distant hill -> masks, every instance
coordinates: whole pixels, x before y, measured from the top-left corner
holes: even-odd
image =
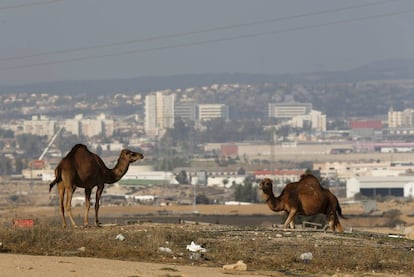
[[[83,93],[104,95],[116,92],[145,92],[154,90],[171,89],[202,86],[209,85],[216,83],[246,83],[283,82],[313,83],[324,82],[354,82],[370,80],[409,79],[414,79],[414,59],[410,60],[391,60],[374,62],[348,71],[322,72],[295,74],[267,75],[265,74],[224,73],[220,74],[195,74],[163,76],[150,76],[122,79],[98,80],[79,80],[61,81],[42,83],[36,83],[18,86],[0,86],[0,94],[15,92],[46,92],[60,94],[72,94]]]

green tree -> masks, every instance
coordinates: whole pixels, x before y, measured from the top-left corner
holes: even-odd
[[[11,175],[13,172],[13,168],[11,159],[7,157],[3,156],[2,155],[0,162],[0,174],[4,176],[9,175]]]
[[[185,170],[181,170],[177,175],[175,178],[179,184],[189,184],[189,182],[186,171]]]
[[[235,201],[248,202],[257,202],[257,190],[253,185],[253,178],[249,177],[246,177],[243,182],[243,184],[236,184],[234,190],[234,197]]]
[[[204,194],[198,194],[196,197],[196,204],[210,204],[210,201],[208,197]]]

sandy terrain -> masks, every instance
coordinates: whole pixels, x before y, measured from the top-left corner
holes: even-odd
[[[147,277],[158,276],[195,276],[200,277],[223,276],[239,275],[246,276],[269,276],[269,273],[263,275],[257,272],[243,272],[225,273],[222,268],[217,268],[197,266],[181,266],[151,263],[123,261],[93,258],[67,257],[36,256],[5,254],[1,254],[0,259],[1,273],[0,275],[5,277],[14,276],[49,277],[63,277],[67,276],[71,277],[78,276],[101,276],[99,277],[110,276],[128,277],[137,276]],[[278,273],[272,273],[272,276],[285,276]]]

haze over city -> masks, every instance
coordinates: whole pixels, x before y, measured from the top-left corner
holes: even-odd
[[[248,1],[242,0],[216,1],[191,1],[187,0],[167,1],[99,1],[95,0],[13,1],[0,2],[0,31],[2,38],[0,49],[0,86],[67,80],[88,80],[199,73],[245,73],[272,74],[347,70],[375,61],[396,59],[405,60],[414,58],[414,35],[412,31],[414,24],[414,2],[409,0],[365,1],[300,0],[292,1]]]

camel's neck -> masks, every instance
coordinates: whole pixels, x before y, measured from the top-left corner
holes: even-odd
[[[114,183],[118,181],[124,176],[127,171],[129,166],[129,162],[120,158],[119,158],[114,168],[109,170],[110,171],[105,181],[105,183],[110,184]]]
[[[265,194],[265,199],[264,199],[266,203],[271,210],[276,212],[281,211],[284,209],[284,208],[281,201],[280,202],[280,197],[275,197],[273,193],[273,192],[270,194]]]

